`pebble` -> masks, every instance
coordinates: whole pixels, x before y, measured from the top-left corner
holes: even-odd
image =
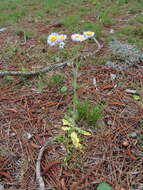
[[[128,135],[134,138],[138,136],[137,132],[131,132],[133,133],[130,134]]]
[[[1,183],[0,186],[0,190],[4,190],[4,187]]]
[[[137,91],[136,90],[126,89],[125,92],[131,94],[137,94]]]
[[[110,34],[114,34],[115,30],[114,32],[114,29],[110,29],[110,33],[109,31]]]
[[[116,75],[111,73],[110,76],[111,80],[115,80],[116,79]]]
[[[2,28],[0,28],[0,32],[2,32],[8,29],[4,27]]]
[[[125,141],[122,143],[124,147],[127,147],[129,144],[129,142],[127,141]]]
[[[29,141],[33,136],[33,135],[29,133],[24,133],[24,137],[28,139]]]
[[[107,123],[107,125],[112,126],[113,122],[110,120],[108,120]]]

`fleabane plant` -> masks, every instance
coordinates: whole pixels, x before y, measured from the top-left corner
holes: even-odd
[[[65,140],[66,138],[69,146],[72,144],[74,148],[81,150],[83,147],[81,143],[81,135],[87,136],[92,135],[87,131],[85,131],[76,126],[75,118],[74,115],[70,117],[66,116],[65,120],[64,118],[63,121],[62,130],[65,131]],[[47,41],[48,45],[53,46],[58,45],[60,49],[61,48],[64,48],[65,44],[65,40],[67,39],[67,35],[63,34],[53,33],[48,36],[48,40]],[[100,46],[100,45],[96,39],[94,37],[95,33],[92,31],[85,31],[81,34],[76,33],[71,35],[71,37],[70,37],[73,42],[77,42],[78,43],[83,42],[89,39],[93,38],[93,39],[97,44],[99,48]],[[77,73],[77,68],[75,67],[73,67],[74,79],[74,99],[76,99],[76,91]],[[73,113],[75,113],[76,112],[75,103],[73,106]]]
[[[51,47],[57,45],[60,47],[58,48],[64,48],[65,44],[65,40],[67,39],[67,35],[64,34],[52,33],[48,36],[47,40],[47,44],[51,46]],[[82,42],[89,39],[89,38],[93,38],[96,42],[96,38],[95,40],[94,35],[95,33],[92,31],[84,31],[83,34],[80,34],[76,33],[71,35],[71,40],[75,42]]]

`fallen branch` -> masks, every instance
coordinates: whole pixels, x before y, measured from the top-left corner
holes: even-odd
[[[100,44],[95,38],[94,40],[98,47],[98,49],[92,52],[88,53],[84,55],[81,55],[79,54],[73,58],[64,62],[56,64],[49,66],[37,71],[21,72],[23,71],[0,71],[0,77],[6,76],[10,75],[8,76],[34,76],[46,73],[50,71],[56,70],[62,68],[66,67],[65,66],[73,64],[73,62],[77,59],[84,59],[95,54],[100,51],[103,46],[101,45]]]
[[[39,155],[38,153],[38,158],[36,164],[36,180],[38,184],[38,190],[45,190],[45,186],[44,181],[41,175],[41,169],[40,165],[42,157],[44,152],[47,147],[48,146],[54,143],[53,142],[50,138],[42,147],[40,150]]]

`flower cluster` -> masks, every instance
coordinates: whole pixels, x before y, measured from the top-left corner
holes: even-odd
[[[94,32],[90,31],[85,31],[87,32],[83,32],[83,34],[73,34],[71,37],[72,40],[77,42],[81,42],[93,37],[94,36]]]
[[[53,33],[49,35],[47,40],[47,44],[51,45],[49,46],[54,46],[58,44],[59,46],[59,48],[64,48],[65,44],[64,40],[65,41],[67,37],[65,34],[60,34],[60,35],[57,33]],[[86,31],[84,32],[82,33],[84,34],[73,34],[71,35],[71,39],[76,42],[82,42],[90,38],[94,37],[94,35],[95,33],[91,31]]]
[[[58,44],[59,46],[59,48],[64,48],[65,43],[64,40],[68,37],[66,35],[62,34],[59,35],[58,33],[53,33],[49,35],[47,40],[47,44],[51,45],[49,46],[54,46]]]

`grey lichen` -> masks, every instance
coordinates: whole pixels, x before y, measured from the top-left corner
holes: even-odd
[[[135,65],[140,63],[143,62],[143,52],[134,45],[133,45],[123,42],[117,40],[113,40],[113,41],[109,43],[109,47],[112,51],[114,58],[114,62],[111,61],[107,63],[107,66],[114,68],[117,68],[122,70],[127,68],[131,66],[135,66]]]
[[[116,56],[123,61],[129,63],[136,64],[134,63],[139,63],[143,61],[143,52],[140,52],[142,51],[138,49],[135,45],[130,45],[132,44],[125,43],[115,40],[111,42],[110,42],[109,46],[115,56]]]

